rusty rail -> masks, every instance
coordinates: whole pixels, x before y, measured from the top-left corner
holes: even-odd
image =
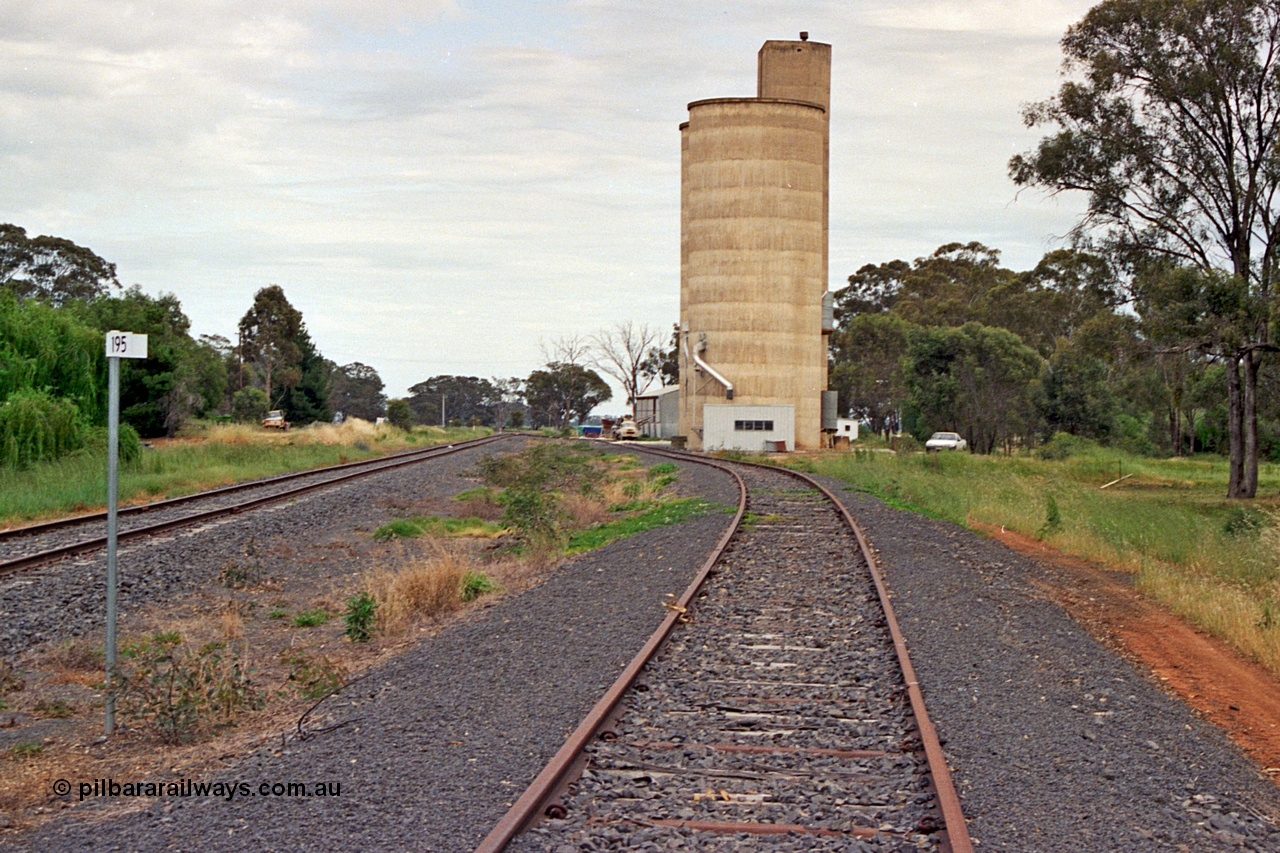
[[[397,455],[387,462],[388,457],[320,468],[212,490],[152,504],[137,509],[153,509],[232,492],[247,490],[316,474],[364,466],[361,470],[238,503],[120,532],[117,539],[124,540],[151,535],[238,513],[357,478],[434,459],[497,441],[508,436],[494,435],[448,445],[432,447]],[[0,562],[0,576],[65,557],[93,551],[106,546],[106,537],[96,537]],[[82,516],[8,531],[10,535],[33,532],[37,529],[49,529],[96,520],[96,516]]]
[[[581,771],[583,750],[595,734],[602,729],[636,677],[666,639],[686,606],[691,602],[735,534],[746,508],[747,490],[742,478],[726,464],[688,453],[637,447],[638,451],[672,459],[706,465],[729,473],[738,482],[740,498],[736,516],[680,599],[648,641],[542,771],[476,849],[474,853],[501,853],[509,842],[546,811],[562,817],[563,808],[555,809],[554,796],[568,784],[570,775]],[[789,474],[818,490],[835,505],[854,534],[871,573],[906,684],[909,699],[928,764],[944,825],[940,833],[943,853],[973,853],[973,846],[937,733],[926,712],[920,687],[895,615],[879,563],[865,535],[845,507],[831,491],[807,474],[782,467],[748,462],[733,463]]]

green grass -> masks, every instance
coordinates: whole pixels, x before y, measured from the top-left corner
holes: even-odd
[[[483,595],[499,591],[501,589],[500,585],[486,574],[475,570],[469,570],[464,576],[461,584],[460,597],[463,602],[470,602]]]
[[[496,536],[504,532],[503,526],[474,517],[460,518],[433,516],[417,516],[409,518],[396,519],[378,528],[372,535],[377,539],[413,538],[425,535],[443,537],[471,537],[484,538]]]
[[[1095,449],[1061,460],[1046,460],[1028,455],[1009,457],[965,454],[826,454],[803,461],[820,473],[835,476],[893,506],[979,529],[1003,528],[1043,541],[1057,549],[1133,573],[1139,589],[1280,675],[1280,629],[1274,616],[1280,603],[1280,467],[1266,462],[1260,466],[1259,499],[1245,502],[1225,499],[1227,472],[1225,459],[1208,455],[1187,459],[1147,459],[1107,449]],[[1134,476],[1107,489],[1098,488],[1123,474]]]
[[[316,627],[325,623],[331,618],[331,614],[321,608],[316,608],[294,615],[293,620],[293,624],[297,627]]]
[[[346,436],[335,426],[294,430],[284,435],[262,432],[244,426],[210,429],[207,438],[144,449],[139,460],[120,469],[120,504],[188,494],[220,485],[380,456],[413,447],[406,439],[413,436],[418,445],[460,441],[488,434],[488,429],[420,427],[408,438],[401,430],[380,429],[371,436]],[[105,455],[78,452],[52,462],[34,465],[22,472],[0,467],[0,525],[13,525],[36,519],[105,508]],[[322,432],[325,428],[333,431],[332,439]]]
[[[604,523],[588,529],[575,532],[570,537],[565,552],[571,554],[600,547],[612,541],[651,529],[678,523],[688,519],[715,511],[723,511],[721,507],[704,500],[695,498],[683,498],[662,503],[634,516]]]

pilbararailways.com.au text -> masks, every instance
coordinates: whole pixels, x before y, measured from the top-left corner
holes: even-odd
[[[70,781],[60,778],[53,783],[53,793],[58,796],[66,796],[76,790],[79,800],[102,797],[217,797],[229,802],[238,798],[266,797],[337,797],[341,795],[340,782],[327,780],[312,782],[262,782],[256,785],[249,782],[199,782],[189,779],[161,782],[119,782],[109,778],[78,782],[74,787]]]

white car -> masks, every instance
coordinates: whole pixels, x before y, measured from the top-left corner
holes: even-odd
[[[959,434],[952,432],[935,432],[925,443],[925,451],[958,450],[967,450],[967,442]]]

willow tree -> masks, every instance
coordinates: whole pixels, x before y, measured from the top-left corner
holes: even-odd
[[[1280,182],[1280,160],[1275,146],[1280,129],[1280,2],[1256,0],[1106,0],[1069,29],[1062,42],[1068,79],[1055,98],[1027,107],[1024,117],[1029,127],[1057,127],[1034,151],[1011,159],[1010,174],[1019,185],[1088,193],[1088,207],[1076,230],[1077,237],[1093,232],[1122,255],[1160,259],[1209,271],[1225,271],[1246,289],[1253,304],[1270,306],[1280,232],[1276,195]],[[1245,327],[1192,344],[1220,359],[1226,366],[1229,390],[1230,497],[1254,497],[1257,486],[1257,378],[1262,357],[1270,350],[1270,310],[1251,316]]]

